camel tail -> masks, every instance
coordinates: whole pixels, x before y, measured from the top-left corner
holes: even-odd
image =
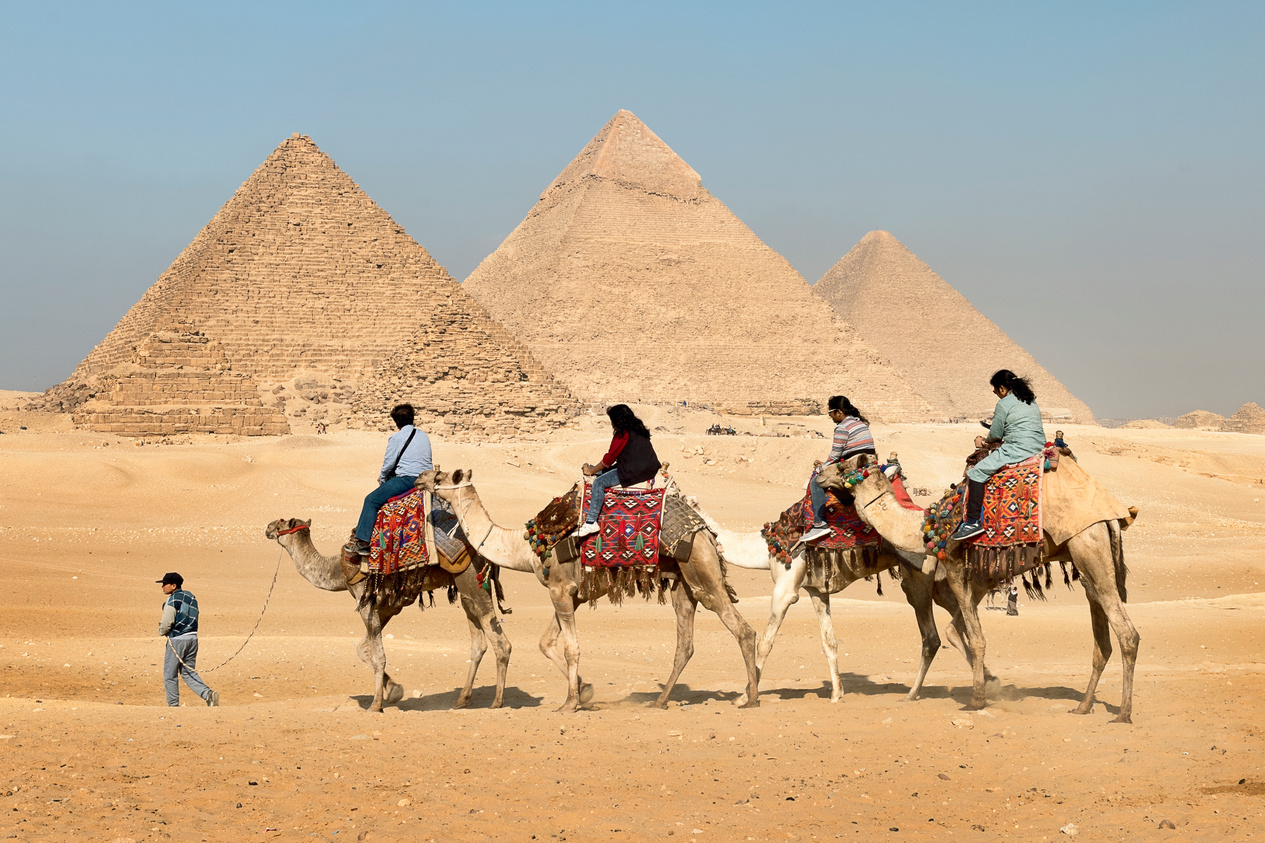
[[[499,577],[500,573],[500,568],[490,563],[492,570],[492,575],[494,598],[497,609],[502,615],[512,614],[512,608],[505,605],[505,594]]]
[[[730,602],[735,604],[739,602],[738,596],[735,590],[728,580],[728,565],[725,556],[718,543],[716,549],[722,583]]]
[[[1127,603],[1127,581],[1128,569],[1125,563],[1121,527],[1117,521],[1107,521],[1110,539],[1112,557],[1114,568],[1118,594],[1122,602]]]

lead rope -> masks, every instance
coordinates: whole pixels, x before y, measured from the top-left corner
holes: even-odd
[[[240,647],[222,663],[205,671],[208,674],[223,667],[235,658],[247,645],[257,630],[266,610],[279,575],[279,570],[284,552],[284,548],[279,554],[276,568],[273,579],[259,616],[254,626]],[[171,644],[171,639],[167,637],[167,646],[180,664],[191,671],[197,672],[195,668],[184,662]]]

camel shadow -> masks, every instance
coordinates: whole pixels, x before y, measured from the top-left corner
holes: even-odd
[[[459,687],[452,690],[405,698],[393,706],[402,711],[446,711],[453,710],[460,691]],[[542,704],[544,698],[531,695],[515,687],[506,686],[503,701],[503,708],[535,708]],[[488,709],[495,695],[495,688],[490,686],[485,688],[474,688],[471,703],[467,710]],[[372,702],[372,694],[350,696],[350,698],[363,710],[368,710]]]
[[[684,683],[677,683],[668,701],[668,705],[684,703],[694,705],[709,702],[720,702],[735,703],[742,695],[741,691],[696,690]],[[652,692],[631,692],[621,699],[607,703],[608,706],[644,706],[651,707],[661,694],[657,691]]]

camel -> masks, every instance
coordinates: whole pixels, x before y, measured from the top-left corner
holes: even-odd
[[[381,712],[384,704],[396,704],[403,698],[404,688],[387,674],[382,635],[386,624],[417,598],[409,597],[380,596],[373,604],[361,605],[367,579],[349,585],[339,555],[325,556],[315,549],[310,536],[310,520],[279,519],[266,526],[265,537],[277,541],[290,555],[299,574],[320,589],[333,592],[348,591],[356,599],[358,610],[366,629],[366,636],[357,646],[357,654],[373,670],[376,690],[369,711]],[[494,597],[478,585],[478,569],[491,569],[487,561],[477,557],[463,572],[454,575],[437,566],[427,571],[428,585],[436,589],[452,587],[456,589],[468,620],[471,640],[470,664],[466,682],[453,708],[465,708],[470,705],[474,680],[481,660],[490,642],[495,651],[497,666],[496,693],[490,708],[502,707],[511,645],[495,612]]]
[[[592,689],[579,676],[579,645],[575,618],[581,574],[579,561],[543,566],[525,538],[523,529],[500,527],[491,519],[473,484],[471,470],[458,469],[450,475],[442,472],[434,476],[434,493],[452,506],[465,533],[473,541],[479,536],[478,552],[498,566],[533,573],[548,590],[556,614],[541,637],[540,649],[568,680],[568,692],[558,712],[574,712],[591,697]],[[758,674],[756,666],[756,634],[732,604],[736,599],[725,580],[725,566],[712,535],[704,529],[695,535],[689,558],[682,564],[669,557],[659,556],[659,573],[673,581],[670,590],[676,617],[677,643],[672,671],[654,705],[665,709],[673,687],[693,653],[694,616],[699,603],[716,614],[738,642],[747,670],[747,686],[741,707],[758,707]]]
[[[914,610],[922,641],[920,663],[917,674],[905,699],[910,702],[920,699],[927,672],[941,645],[933,613],[933,602],[939,604],[953,616],[953,624],[945,631],[951,645],[969,658],[969,652],[964,645],[963,621],[957,602],[947,584],[922,571],[923,554],[901,551],[886,541],[881,545],[875,566],[868,566],[859,560],[845,560],[827,585],[810,580],[808,558],[812,551],[793,557],[789,567],[768,554],[763,537],[732,536],[721,530],[721,543],[727,548],[758,542],[764,552],[727,554],[727,561],[739,567],[770,572],[774,584],[768,622],[757,651],[757,667],[761,675],[779,630],[791,605],[798,601],[801,589],[807,592],[819,624],[822,648],[830,670],[831,702],[841,702],[843,694],[837,663],[838,645],[832,622],[830,598],[858,580],[899,569],[893,576],[898,579],[908,602]],[[985,668],[986,680],[995,679]]]
[[[1120,646],[1123,665],[1123,692],[1119,715],[1111,722],[1131,724],[1133,679],[1140,636],[1125,610],[1127,569],[1125,565],[1121,532],[1130,519],[1106,518],[1077,531],[1056,521],[1066,509],[1051,507],[1048,493],[1041,503],[1046,509],[1044,562],[1070,561],[1078,572],[1089,603],[1094,644],[1091,674],[1085,694],[1074,714],[1091,713],[1099,680],[1112,651],[1111,635],[1114,631]],[[851,479],[860,479],[852,489],[860,517],[901,550],[922,551],[922,515],[902,508],[895,501],[892,483],[882,472],[872,467],[869,457],[860,458]],[[965,621],[966,643],[973,674],[973,694],[967,710],[978,710],[987,706],[983,662],[986,644],[978,613],[978,604],[986,593],[999,584],[995,578],[967,576],[964,545],[950,540],[940,565],[961,609]],[[842,490],[847,469],[835,465],[822,471],[822,486]],[[1051,534],[1072,534],[1059,544]]]

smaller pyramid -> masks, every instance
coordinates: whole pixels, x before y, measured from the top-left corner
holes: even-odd
[[[1265,409],[1253,402],[1248,402],[1223,422],[1220,429],[1227,432],[1234,432],[1254,434],[1265,434]]]
[[[1220,430],[1227,419],[1216,413],[1203,410],[1196,410],[1178,417],[1174,422],[1174,428],[1185,429]]]
[[[814,292],[828,302],[837,314],[854,326],[862,338],[883,354],[922,396],[950,418],[976,418],[990,415],[995,403],[987,382],[996,370],[1007,368],[1030,380],[1042,411],[1052,418],[1094,425],[1092,411],[1028,353],[886,230],[869,232],[814,285]]]
[[[240,435],[282,435],[290,432],[285,417],[274,407],[265,407],[251,375],[232,371],[221,345],[185,324],[153,332],[137,346],[130,365],[115,367],[110,376],[111,389],[78,407],[72,415],[74,423],[82,428],[124,436],[166,435],[198,433]]]

